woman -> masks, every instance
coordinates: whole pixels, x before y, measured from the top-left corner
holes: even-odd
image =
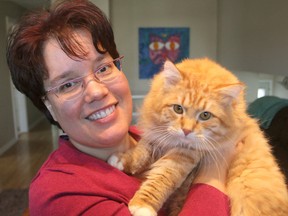
[[[29,192],[29,206],[31,215],[130,215],[127,205],[135,192],[139,187],[140,181],[117,170],[106,163],[107,158],[115,151],[124,151],[131,145],[135,145],[139,136],[130,126],[132,115],[132,99],[127,79],[121,69],[121,62],[122,58],[117,51],[111,26],[103,13],[93,4],[85,0],[75,0],[73,1],[64,1],[54,6],[48,11],[34,12],[22,18],[18,26],[12,33],[8,41],[7,60],[13,81],[17,89],[29,97],[38,109],[43,112],[52,124],[58,125],[67,135],[59,138],[59,148],[51,154],[32,181]],[[213,166],[208,167],[204,175],[200,174],[196,180],[197,184],[192,187],[183,209],[182,215],[229,215],[229,201],[225,193],[225,183],[226,169],[216,173]],[[165,211],[158,214],[165,215]]]

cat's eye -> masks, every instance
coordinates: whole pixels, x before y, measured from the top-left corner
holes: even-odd
[[[173,110],[178,114],[183,114],[184,111],[182,106],[175,104],[173,106]]]
[[[207,111],[202,112],[199,116],[200,120],[204,121],[209,120],[212,116],[213,115],[209,112]]]

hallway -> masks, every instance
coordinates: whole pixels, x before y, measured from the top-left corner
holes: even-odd
[[[0,191],[7,189],[23,189],[29,187],[30,182],[37,172],[40,167],[44,162],[48,156],[53,150],[53,141],[50,123],[45,119],[33,129],[28,133],[21,134],[17,143],[11,148],[2,155],[0,157]]]

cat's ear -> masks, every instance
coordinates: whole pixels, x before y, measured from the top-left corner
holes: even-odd
[[[232,84],[227,86],[221,87],[218,90],[221,94],[223,98],[222,97],[222,101],[228,105],[229,104],[231,104],[234,99],[237,99],[241,92],[245,89],[245,85],[242,83],[238,83],[236,84]]]
[[[181,75],[178,69],[177,68],[171,61],[167,60],[166,60],[164,64],[162,74],[164,77],[165,83],[167,87],[175,85],[178,82],[182,79]]]

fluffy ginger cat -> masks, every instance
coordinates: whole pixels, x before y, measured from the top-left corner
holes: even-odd
[[[231,216],[288,216],[288,195],[284,177],[279,168],[271,152],[270,145],[259,128],[257,121],[251,118],[246,112],[246,104],[244,98],[244,85],[230,72],[209,59],[187,59],[176,65],[169,61],[165,62],[163,70],[153,78],[151,88],[140,109],[139,128],[143,133],[140,141],[137,146],[124,153],[119,153],[111,156],[108,162],[117,168],[133,175],[145,172],[145,179],[140,188],[129,203],[129,209],[134,216],[154,216],[167,200],[171,197],[182,198],[183,203],[186,194],[179,195],[179,193],[186,193],[194,177],[192,170],[201,163],[201,159],[207,154],[220,154],[222,148],[228,148],[241,140],[243,144],[230,164],[227,180],[227,193],[231,201]],[[168,215],[177,215],[179,209],[174,209],[173,204],[180,202],[174,199],[168,211]]]

